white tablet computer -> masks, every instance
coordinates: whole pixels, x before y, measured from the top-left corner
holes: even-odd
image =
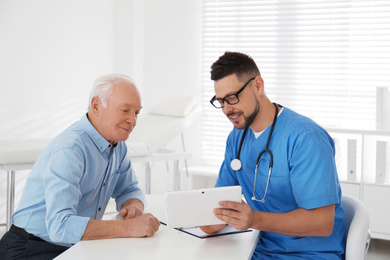
[[[220,208],[219,201],[232,201],[241,203],[242,197],[242,193],[241,186],[227,186],[229,187],[208,188],[204,189],[188,190],[168,192],[165,195],[166,214],[167,226],[174,228],[184,228],[201,226],[206,225],[223,224],[224,222],[215,217],[213,211],[214,208]]]

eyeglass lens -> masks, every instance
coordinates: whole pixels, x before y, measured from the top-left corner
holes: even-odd
[[[229,105],[233,105],[238,103],[239,101],[238,95],[242,94],[241,93],[250,82],[256,78],[252,78],[250,79],[249,79],[243,87],[242,87],[234,94],[229,95],[221,99],[221,98],[216,99],[215,96],[210,100],[211,104],[215,107],[217,108],[221,108],[224,107],[224,102],[228,103]]]

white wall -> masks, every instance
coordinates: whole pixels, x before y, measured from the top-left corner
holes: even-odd
[[[137,10],[143,10],[141,15],[138,11],[133,15],[135,27],[134,31],[135,43],[134,59],[138,62],[134,65],[134,76],[142,87],[143,104],[145,112],[163,100],[173,95],[191,95],[197,97],[200,102],[200,36],[201,30],[200,15],[201,1],[195,0],[186,1],[178,0],[168,0],[164,1],[152,0],[134,1]],[[168,171],[165,162],[152,164],[152,192],[160,192],[172,189],[172,164],[168,165]],[[184,134],[187,151],[193,152],[193,159],[189,160],[188,164],[195,164],[199,156],[200,147],[199,128],[199,120]],[[168,144],[168,148],[181,149],[181,139],[177,138]],[[139,169],[138,174],[141,183],[143,179],[142,169]],[[184,174],[183,181],[187,180]]]
[[[183,94],[200,95],[200,5],[199,1],[165,0],[167,1],[146,0],[144,3],[144,40],[144,74],[145,94],[149,96],[145,105],[149,106],[157,102],[163,98],[176,94]]]
[[[189,1],[171,0],[166,1],[150,0],[103,0],[99,1],[87,0],[54,1],[46,0],[1,0],[0,8],[0,139],[53,137],[81,116],[86,110],[88,96],[93,80],[101,74],[116,72],[128,74],[134,77],[141,91],[145,110],[164,99],[175,94],[200,96],[200,1],[194,0]]]
[[[113,59],[114,47],[113,31],[114,25],[112,0],[97,1],[89,0],[78,1],[18,0],[2,0],[0,4],[0,111],[0,139],[48,137],[53,137],[75,120],[79,119],[86,110],[88,96],[93,80],[101,74],[113,71]]]
[[[62,1],[40,0],[0,0],[0,139],[43,138],[55,136],[85,113],[90,90],[94,79],[103,74],[115,72],[128,74],[134,78],[141,92],[145,112],[154,104],[173,94],[200,96],[200,0],[169,0],[165,1],[153,0],[72,0]],[[6,187],[6,175],[0,174],[0,222],[4,222]],[[159,178],[153,179],[152,187],[158,190],[170,189],[171,177],[163,174]],[[22,190],[25,177],[29,172],[19,172],[17,176],[17,201]],[[190,145],[197,146],[199,138],[188,138],[187,149],[193,150]],[[142,175],[141,168],[138,175]]]

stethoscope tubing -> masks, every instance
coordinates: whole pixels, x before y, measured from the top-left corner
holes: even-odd
[[[264,153],[269,153],[270,155],[270,167],[274,166],[273,165],[273,155],[271,151],[270,149],[269,151],[269,146],[270,142],[274,129],[277,120],[278,112],[278,105],[275,103],[273,103],[276,109],[273,121],[270,132],[267,139],[266,148],[260,152],[258,156],[256,161],[256,165],[258,165],[258,163],[261,157]],[[240,156],[243,144],[247,131],[249,127],[246,127],[242,135],[240,142],[239,147],[236,158],[232,161],[236,161],[236,160],[240,161]],[[237,169],[233,169],[233,167],[231,168],[235,171],[241,170],[240,169],[241,167]]]
[[[263,203],[265,202],[265,198],[267,194],[268,188],[271,172],[273,165],[273,154],[269,147],[270,142],[274,129],[276,123],[279,110],[277,104],[273,103],[276,109],[273,121],[270,132],[267,139],[266,148],[261,151],[258,156],[256,162],[255,174],[254,185],[253,195],[252,200],[258,201]],[[269,161],[269,170],[266,187],[264,195],[262,199],[256,199],[255,192],[257,175],[257,171],[259,162],[261,160],[261,156],[265,153],[268,153],[270,156],[270,160],[266,159]],[[241,169],[242,165],[241,166],[240,155],[244,139],[246,134],[249,127],[246,127],[241,138],[239,146],[239,149],[237,153],[237,157],[231,162],[231,168],[235,171],[237,171]]]
[[[269,153],[270,157],[270,161],[269,168],[272,168],[273,166],[273,154],[269,148],[270,141],[272,136],[277,119],[278,113],[278,105],[275,103],[273,103],[275,107],[275,113],[273,121],[270,132],[267,139],[266,148],[260,152],[258,156],[256,161],[256,165],[258,165],[258,163],[263,153]],[[241,150],[242,144],[239,149],[239,152],[241,152]],[[244,142],[243,141],[242,139],[240,143]]]

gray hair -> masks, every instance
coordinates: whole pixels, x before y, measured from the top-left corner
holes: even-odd
[[[89,99],[88,109],[91,109],[91,104],[93,97],[98,97],[101,101],[104,108],[108,107],[107,106],[108,97],[109,97],[113,90],[114,85],[118,82],[126,82],[130,84],[135,85],[134,81],[131,77],[121,74],[108,74],[99,77],[94,81],[92,90],[91,91]]]

